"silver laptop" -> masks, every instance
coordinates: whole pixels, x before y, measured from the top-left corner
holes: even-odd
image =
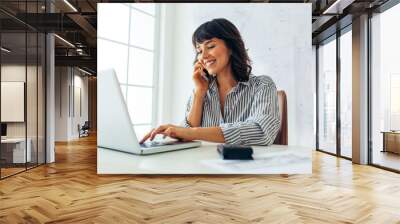
[[[106,148],[131,153],[141,155],[171,151],[196,147],[200,147],[201,143],[197,141],[185,142],[176,141],[164,142],[148,142],[144,144],[139,144],[136,134],[129,115],[125,101],[123,97],[117,77],[114,70],[110,69],[98,73],[97,84],[97,111],[98,115],[97,122],[98,127],[97,136],[97,143],[98,147]]]

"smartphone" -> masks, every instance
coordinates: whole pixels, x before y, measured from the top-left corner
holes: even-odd
[[[203,72],[206,74],[204,76],[202,75],[204,78],[205,79],[208,81],[210,80],[210,75],[206,69],[204,68],[203,67]],[[197,58],[197,54],[194,60],[193,65],[195,65],[197,63],[198,59]]]
[[[210,79],[210,75],[206,69],[204,67],[203,70],[204,74],[205,72],[205,76],[203,76],[208,82]]]

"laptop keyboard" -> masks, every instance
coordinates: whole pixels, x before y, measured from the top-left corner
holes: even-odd
[[[153,141],[149,142],[146,142],[142,144],[140,144],[141,147],[146,148],[156,147],[160,146],[169,145],[177,144],[180,142],[176,141]]]

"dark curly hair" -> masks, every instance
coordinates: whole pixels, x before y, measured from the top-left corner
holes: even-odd
[[[222,39],[225,43],[227,47],[231,50],[230,63],[233,74],[236,81],[248,81],[252,69],[251,65],[251,61],[248,55],[243,41],[239,31],[231,22],[226,19],[222,18],[218,18],[204,23],[197,28],[193,34],[192,39],[192,43],[195,48],[197,43],[201,43],[207,40],[214,38]],[[198,54],[197,52],[195,61],[196,63]]]

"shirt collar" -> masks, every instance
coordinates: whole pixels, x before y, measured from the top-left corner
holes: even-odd
[[[209,87],[210,91],[215,92],[219,91],[218,90],[217,81],[216,77],[212,76],[211,76],[209,80],[210,80]],[[249,80],[247,81],[239,81],[237,86],[234,87],[234,91],[238,91],[237,90],[239,86],[240,85],[249,86],[250,84]]]
[[[250,85],[249,81],[241,81],[237,83],[240,84],[248,86]]]

